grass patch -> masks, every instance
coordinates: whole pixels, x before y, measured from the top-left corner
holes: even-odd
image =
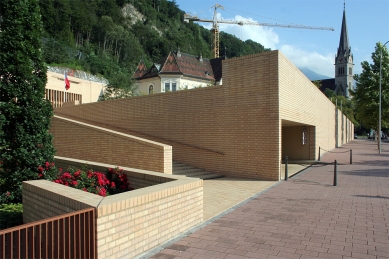
[[[20,202],[15,204],[0,204],[0,230],[17,226],[23,224],[23,206]]]

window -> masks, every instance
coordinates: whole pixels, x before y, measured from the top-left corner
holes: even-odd
[[[172,92],[177,91],[177,83],[175,82],[169,81],[171,80],[168,80],[164,82],[164,90],[165,92],[174,91]]]
[[[338,70],[338,74],[341,75],[345,73],[345,68],[343,67],[339,67]]]
[[[153,85],[150,85],[149,88],[149,94],[153,94]]]
[[[349,75],[352,75],[352,69],[353,68],[349,67]]]

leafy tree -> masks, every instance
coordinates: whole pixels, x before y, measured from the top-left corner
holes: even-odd
[[[389,56],[387,48],[380,43],[376,43],[375,50],[372,54],[373,63],[369,64],[366,60],[362,62],[362,73],[358,75],[353,75],[356,82],[356,88],[351,94],[355,103],[355,112],[357,120],[362,123],[366,127],[373,128],[377,133],[379,121],[379,89],[380,67],[380,54],[382,50],[382,120],[382,128],[389,127]]]
[[[72,42],[73,36],[72,38],[72,33],[70,28],[71,16],[72,8],[71,10],[70,0],[47,0],[43,1],[39,1],[40,8],[40,12],[42,16],[42,20],[45,31],[49,33],[51,36],[55,36],[55,38],[59,40],[68,42]]]
[[[318,88],[320,88],[322,86],[321,81],[322,80],[315,80],[311,82]]]
[[[100,97],[100,101],[118,99],[122,98],[126,98],[134,96],[137,89],[133,83],[130,79],[131,78],[129,74],[125,72],[121,71],[118,71],[111,75],[109,83],[104,91],[103,95],[101,96]]]
[[[326,96],[328,98],[336,105],[338,109],[342,111],[342,112],[349,120],[353,122],[355,126],[358,126],[359,124],[355,118],[354,111],[354,103],[352,99],[348,99],[341,94],[337,96],[336,92],[331,90],[327,88],[328,89],[325,89],[324,93]],[[317,81],[320,82],[320,81],[321,80]]]
[[[53,160],[54,150],[52,143],[52,137],[48,132],[53,111],[50,101],[44,99],[46,80],[46,67],[43,62],[41,49],[42,29],[38,0],[1,0],[0,5],[1,14],[0,27],[0,142],[2,168],[0,186],[0,195],[6,194],[9,202],[21,202],[21,182],[38,178],[37,168],[45,162]]]

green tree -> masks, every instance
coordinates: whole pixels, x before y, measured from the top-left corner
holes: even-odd
[[[389,127],[389,56],[387,48],[380,43],[376,43],[375,50],[372,54],[373,63],[369,64],[366,60],[361,63],[363,69],[361,74],[353,75],[356,82],[356,89],[351,92],[355,105],[355,112],[357,120],[366,127],[374,129],[377,133],[379,121],[379,89],[380,67],[380,54],[382,50],[382,127],[384,128]]]
[[[1,0],[0,5],[1,16],[0,23],[0,138],[2,177],[0,184],[0,191],[2,198],[6,192],[9,202],[21,202],[21,187],[22,181],[36,179],[38,178],[37,168],[46,161],[53,161],[54,151],[52,144],[52,136],[48,132],[53,111],[50,101],[44,99],[46,80],[46,67],[43,61],[41,49],[42,29],[38,0]]]
[[[131,78],[130,74],[122,71],[117,71],[111,75],[109,83],[105,89],[103,94],[104,95],[100,96],[100,101],[111,100],[115,99],[126,98],[134,96],[137,89],[136,87],[130,79]]]
[[[322,86],[321,81],[322,80],[315,80],[311,82],[318,88],[320,88]]]
[[[342,112],[350,121],[354,123],[355,126],[358,126],[359,124],[355,118],[354,111],[354,103],[352,99],[349,99],[345,97],[341,94],[337,96],[336,92],[331,90],[327,88],[328,89],[325,89],[324,93],[326,96],[328,98],[336,105],[338,109],[342,111]]]

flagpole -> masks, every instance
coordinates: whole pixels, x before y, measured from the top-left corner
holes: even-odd
[[[65,104],[66,100],[66,71],[64,74],[64,81],[65,85],[64,92],[64,101],[63,101]]]

